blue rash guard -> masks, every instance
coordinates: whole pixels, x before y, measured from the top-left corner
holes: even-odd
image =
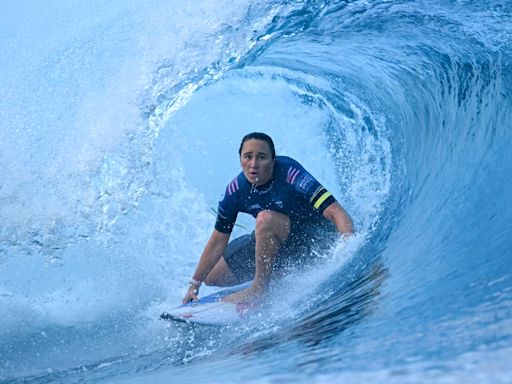
[[[324,222],[323,211],[331,204],[336,201],[332,194],[328,191],[309,173],[296,161],[291,158],[283,156],[276,156],[274,166],[272,179],[265,184],[257,187],[251,184],[242,172],[228,184],[224,196],[219,203],[217,219],[215,225],[215,229],[224,233],[231,233],[238,213],[243,212],[256,217],[258,213],[264,210],[270,210],[282,213],[289,217],[292,225],[292,231],[305,227],[316,226]]]

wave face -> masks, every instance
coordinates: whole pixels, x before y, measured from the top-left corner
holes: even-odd
[[[107,4],[99,1],[65,3],[21,1],[3,5],[1,29],[0,182],[0,382],[166,382],[170,380],[206,382],[383,382],[511,382],[512,328],[512,179],[512,5],[506,1],[292,1],[184,2],[148,0]],[[241,326],[218,330],[177,326],[157,320],[160,312],[179,302],[215,220],[211,210],[228,181],[239,171],[237,152],[240,138],[250,131],[265,131],[274,137],[278,153],[295,157],[338,197],[354,219],[359,234],[347,244],[337,244],[316,268],[298,273],[275,286],[267,312]],[[235,234],[247,231],[254,221],[243,217]]]

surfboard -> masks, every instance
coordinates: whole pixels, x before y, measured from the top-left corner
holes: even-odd
[[[256,310],[256,306],[251,304],[243,303],[234,304],[222,301],[223,297],[249,287],[253,283],[249,281],[243,284],[227,288],[201,298],[197,301],[192,301],[177,307],[161,314],[160,318],[166,320],[214,326],[224,326],[241,322]]]

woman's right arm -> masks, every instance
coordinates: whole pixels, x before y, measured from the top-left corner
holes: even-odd
[[[207,243],[203,251],[198,264],[194,273],[187,293],[183,300],[183,303],[198,299],[197,295],[199,287],[222,256],[223,256],[229,240],[230,234],[221,232],[215,229]]]

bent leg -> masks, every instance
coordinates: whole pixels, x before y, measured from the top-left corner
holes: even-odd
[[[256,244],[255,255],[256,271],[253,288],[261,293],[265,292],[270,281],[273,266],[275,262],[275,259],[280,247],[287,239],[290,232],[291,223],[289,217],[283,214],[273,211],[262,211],[257,215],[256,222]]]
[[[238,277],[233,273],[225,261],[224,257],[221,257],[217,263],[207,276],[204,282],[207,285],[217,286],[224,287],[236,285],[242,283]]]
[[[255,238],[254,234],[248,234],[239,237],[229,242],[224,254],[210,272],[205,280],[206,285],[225,286],[230,286],[239,284],[253,279],[255,272],[255,264],[254,260],[255,250]]]

